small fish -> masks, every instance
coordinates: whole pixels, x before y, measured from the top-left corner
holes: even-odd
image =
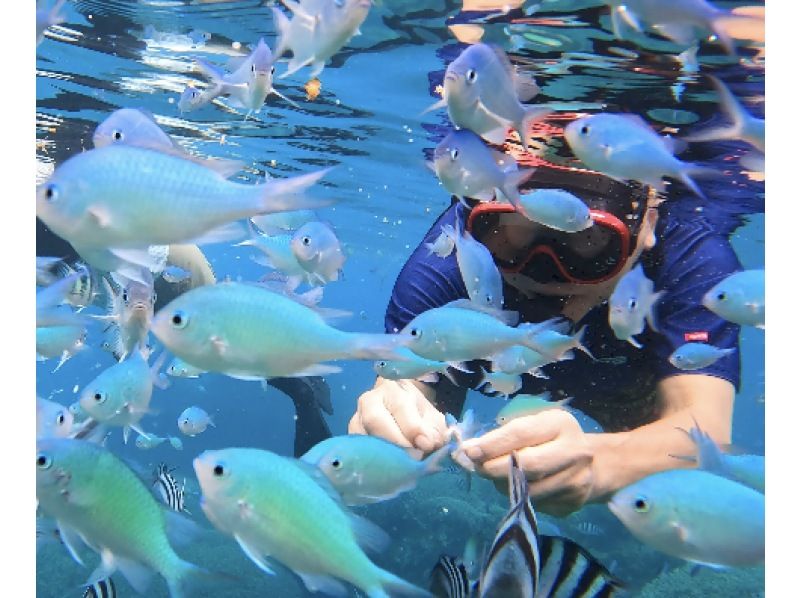
[[[314,101],[319,95],[321,91],[321,81],[316,78],[312,78],[304,85],[304,89],[306,93],[306,99],[309,101]]]
[[[507,129],[512,126],[519,135],[523,148],[527,151],[531,142],[530,125],[552,113],[552,108],[541,106],[526,107],[522,102],[527,102],[538,94],[539,88],[532,76],[517,71],[501,48],[480,43],[468,46],[447,68],[444,79],[444,97],[425,111],[447,107],[450,118],[454,125],[460,129],[468,129],[491,143],[500,144],[504,142]]]
[[[544,366],[554,362],[555,360],[537,351],[523,346],[515,345],[494,354],[489,357],[492,364],[492,370],[496,372],[502,372],[515,375],[528,374],[538,377],[546,378],[546,376],[539,371]],[[570,351],[565,353],[561,356],[561,360],[567,360],[575,358],[573,352]]]
[[[189,271],[174,265],[166,267],[161,274],[162,278],[167,282],[173,284],[185,282],[190,279],[192,275]]]
[[[71,412],[60,404],[37,396],[36,417],[36,438],[64,438],[68,437],[72,434],[74,418]]]
[[[95,317],[104,321],[110,322],[109,347],[115,358],[120,362],[136,351],[145,352],[156,299],[152,277],[148,271],[144,276],[145,283],[132,280],[117,279],[118,286],[114,287],[105,279],[102,279],[106,289],[107,303],[106,308],[108,315]]]
[[[116,598],[117,595],[115,586],[112,578],[108,577],[99,580],[86,587],[83,598]]]
[[[58,277],[53,271],[56,266],[62,263],[62,259],[55,257],[43,257],[37,256],[36,275],[36,286],[48,286],[56,281]]]
[[[215,94],[213,89],[203,91],[190,84],[184,90],[181,94],[177,103],[179,110],[182,114],[196,110],[212,102],[218,95]]]
[[[383,378],[394,380],[404,380],[413,379],[425,382],[434,383],[438,382],[438,375],[442,374],[455,383],[448,372],[449,367],[465,372],[471,373],[464,364],[443,362],[426,359],[419,356],[407,349],[401,349],[397,351],[402,355],[402,359],[376,361],[373,366],[374,371]]]
[[[168,441],[173,448],[177,450],[182,450],[183,446],[182,442],[179,438],[171,436],[167,437],[160,437],[154,434],[147,434],[145,435],[139,434],[135,441],[135,446],[140,449],[145,450],[154,448],[162,444],[163,442]]]
[[[583,117],[573,121],[565,129],[564,136],[574,154],[589,168],[618,180],[634,180],[663,192],[667,189],[663,178],[668,177],[679,180],[701,199],[706,198],[692,178],[693,175],[717,175],[716,171],[677,159],[674,155],[675,143],[671,138],[658,136],[640,116],[629,114],[608,114],[604,113]]]
[[[469,576],[465,564],[459,558],[455,558],[444,554],[437,562],[432,571],[429,586],[432,594],[438,598],[469,598],[471,595],[471,589],[469,581]]]
[[[267,235],[260,234],[250,226],[250,238],[239,243],[234,246],[250,246],[259,249],[264,255],[252,259],[257,263],[268,268],[277,270],[293,281],[288,285],[293,291],[300,283],[312,281],[310,275],[300,263],[293,249],[292,242],[292,236],[287,234]]]
[[[203,370],[251,380],[263,378],[329,374],[340,369],[321,362],[341,359],[397,359],[396,349],[408,343],[410,339],[404,335],[373,334],[344,332],[328,325],[319,313],[280,294],[254,284],[228,282],[202,286],[182,294],[157,313],[153,321],[152,332],[173,354]],[[297,338],[303,338],[304,342],[298,343]]]
[[[449,225],[445,225],[444,230],[454,238],[457,261],[460,273],[470,300],[477,306],[491,308],[495,310],[502,310],[503,302],[503,279],[491,253],[484,244],[477,241],[473,238],[469,231],[464,230],[459,222],[457,231]]]
[[[585,521],[581,521],[575,528],[582,534],[590,536],[599,536],[604,533],[602,529],[597,525],[591,522]]]
[[[425,243],[426,248],[429,250],[429,255],[434,253],[439,257],[444,258],[450,255],[455,247],[455,235],[450,232],[443,226],[440,234],[433,243]]]
[[[74,273],[36,291],[36,327],[61,326],[85,326],[89,319],[75,312],[70,309],[60,307],[67,299],[80,277],[79,273]]]
[[[533,337],[529,346],[547,358],[553,361],[558,361],[569,359],[570,352],[574,349],[580,350],[594,360],[592,353],[584,346],[582,341],[586,328],[585,326],[580,329],[573,335],[563,334],[556,329],[546,326],[542,329],[538,328],[534,325],[523,324],[518,328],[532,329]],[[556,325],[561,323],[560,318]]]
[[[178,512],[188,512],[185,507],[185,478],[182,485],[178,485],[177,481],[171,473],[175,470],[170,468],[166,463],[160,463],[153,473],[153,480],[152,485],[157,486],[159,495],[164,503],[170,510]]]
[[[497,393],[506,397],[515,393],[521,389],[522,385],[522,379],[520,375],[506,374],[502,372],[488,372],[481,368],[480,371],[482,376],[478,386],[486,385],[485,390],[493,393]]]
[[[268,236],[287,234],[292,233],[308,222],[320,220],[313,210],[302,209],[254,216],[249,220]]]
[[[93,137],[93,143],[96,148],[105,147],[112,144],[121,144],[155,150],[189,160],[210,168],[224,177],[229,178],[244,168],[245,164],[239,161],[222,159],[208,159],[190,154],[161,128],[150,113],[139,109],[124,108],[115,111],[102,122],[95,130]]]
[[[650,475],[616,492],[608,504],[609,508],[636,538],[644,543],[669,555],[689,561],[714,567],[743,567],[763,565],[765,552],[765,495],[751,488],[707,471],[690,469],[674,469]]]
[[[62,262],[57,267],[57,271],[59,278],[64,278],[77,275],[74,279],[74,283],[68,292],[65,298],[65,302],[80,310],[88,306],[93,304],[95,300],[101,293],[99,289],[101,285],[100,282],[101,278],[96,275],[87,264],[80,262],[69,264]]]
[[[341,595],[347,592],[341,581],[349,582],[370,597],[421,593],[419,589],[375,565],[364,553],[359,544],[378,548],[388,542],[388,537],[373,524],[345,512],[335,498],[336,493],[332,488],[326,489],[307,472],[311,467],[301,462],[258,449],[230,448],[222,450],[202,452],[193,462],[202,493],[201,506],[208,519],[222,532],[235,538],[244,552],[263,573],[274,574],[266,559],[267,555],[299,575],[310,592],[320,591]]]
[[[87,328],[79,326],[53,326],[49,327],[36,327],[36,356],[44,360],[60,356],[60,360],[54,371],[58,371],[65,362],[79,352],[86,348]]]
[[[634,268],[621,277],[608,301],[609,311],[609,324],[617,339],[626,341],[637,348],[643,347],[634,337],[644,331],[646,321],[652,330],[658,331],[655,318],[655,306],[666,291],[654,292],[654,283],[645,276],[642,265],[638,264]]]
[[[726,320],[742,325],[748,325],[763,329],[765,324],[765,269],[753,269],[734,273],[730,275],[710,289],[702,298],[703,306]]]
[[[440,462],[446,458],[452,447],[444,446],[422,461],[413,458],[402,448],[377,436],[359,435],[334,436],[320,442],[299,459],[318,468],[341,496],[346,505],[360,505],[380,502],[394,498],[403,493],[414,489],[421,478],[441,471]]]
[[[518,395],[512,399],[501,408],[496,417],[496,423],[501,426],[513,420],[518,418],[536,414],[549,409],[564,408],[572,399],[569,397],[557,401],[553,401],[549,392],[545,392],[537,395]]]
[[[148,246],[192,242],[220,242],[240,237],[243,231],[234,221],[262,213],[313,207],[326,203],[302,197],[303,192],[326,174],[325,170],[279,181],[274,179],[258,186],[231,182],[212,171],[190,161],[149,149],[113,144],[74,155],[59,165],[53,174],[37,191],[37,215],[55,233],[70,242],[83,257],[91,255],[96,267],[109,271],[119,271],[129,278],[140,281],[139,269],[152,263],[145,250]],[[120,269],[125,263],[139,266],[129,274]]]
[[[321,0],[297,2],[293,0],[282,0],[283,4],[295,15],[291,20],[278,8],[272,7],[274,25],[278,35],[275,53],[276,60],[291,49],[293,56],[289,62],[287,71],[279,77],[287,77],[307,65],[311,66],[309,77],[313,79],[321,73],[327,61],[335,54],[355,35],[360,34],[359,28],[366,18],[372,4],[371,0]]]
[[[763,170],[763,164],[765,153],[765,120],[756,118],[749,114],[725,85],[717,77],[709,76],[720,98],[722,110],[733,123],[729,125],[709,128],[683,137],[684,141],[697,142],[724,140],[743,140],[753,147],[754,151],[741,158],[745,163],[761,161],[761,167],[753,170]]]
[[[668,359],[670,364],[679,369],[691,371],[708,367],[724,356],[734,353],[736,348],[721,349],[705,343],[686,343],[674,351]]]
[[[483,201],[506,198],[514,205],[518,204],[520,195],[518,187],[530,178],[535,169],[518,170],[516,161],[510,155],[487,148],[478,135],[467,129],[459,129],[448,134],[435,148],[432,168],[448,191],[462,199],[466,197]]]
[[[594,224],[587,204],[576,196],[566,191],[559,189],[539,189],[522,195],[519,202],[519,210],[524,216],[533,221],[563,232],[573,233],[585,230]]]
[[[49,9],[41,8],[37,8],[36,13],[36,43],[37,47],[43,41],[45,30],[52,26],[57,25],[66,21],[66,16],[61,12],[67,0],[57,0]]]
[[[207,412],[197,406],[192,406],[185,409],[180,415],[177,422],[179,430],[185,435],[193,437],[198,435],[205,431],[209,425],[212,427],[216,427],[215,423]]]
[[[164,511],[136,474],[111,452],[93,443],[70,439],[42,439],[37,442],[36,471],[36,494],[39,506],[45,515],[56,519],[63,540],[73,558],[81,564],[76,548],[82,542],[97,552],[102,552],[102,562],[85,583],[91,584],[119,570],[138,593],[144,593],[151,577],[149,573],[155,571],[165,578],[171,597],[190,595],[188,585],[208,575],[202,569],[180,558],[174,551],[167,536]]]
[[[346,258],[342,250],[341,245],[330,225],[322,222],[308,222],[298,229],[292,237],[291,248],[298,262],[309,274],[313,285],[319,285],[338,280]]]
[[[167,375],[175,377],[192,378],[197,378],[202,374],[206,372],[189,364],[177,357],[175,357],[166,370]]]

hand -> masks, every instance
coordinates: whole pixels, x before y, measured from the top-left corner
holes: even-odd
[[[378,436],[405,448],[413,448],[428,453],[444,445],[447,434],[444,415],[433,406],[412,381],[379,380],[374,388],[364,393],[359,397],[357,410],[349,422],[348,430],[349,434],[366,434]]]
[[[593,469],[593,452],[586,436],[574,416],[562,409],[552,409],[533,415],[521,417],[481,436],[464,442],[463,449],[467,457],[473,461],[481,474],[495,478],[507,478],[509,469],[509,455],[511,451],[517,451],[519,462],[529,482],[529,491],[535,510],[555,515],[564,516],[582,507],[592,493],[594,480]]]

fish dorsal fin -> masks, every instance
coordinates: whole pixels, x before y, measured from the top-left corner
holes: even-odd
[[[492,44],[485,44],[494,54],[499,63],[513,81],[517,74],[516,70],[504,50],[499,46]]]
[[[513,79],[515,91],[520,102],[528,102],[534,98],[541,91],[532,74],[526,73],[516,72]]]
[[[528,490],[527,481],[524,473],[519,466],[517,452],[512,452],[510,456],[509,491],[510,505],[512,509],[516,507],[523,501],[528,500]]]

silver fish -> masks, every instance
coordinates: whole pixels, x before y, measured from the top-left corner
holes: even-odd
[[[643,333],[646,321],[654,331],[658,331],[655,318],[655,306],[666,291],[655,292],[653,282],[646,277],[641,264],[637,266],[624,275],[618,282],[608,302],[609,308],[609,324],[619,340],[625,340],[637,348],[641,348],[641,344],[633,336]]]
[[[308,222],[295,232],[292,238],[291,247],[294,254],[302,268],[308,273],[313,285],[319,285],[338,280],[342,268],[346,259],[340,243],[331,226],[323,222]]]

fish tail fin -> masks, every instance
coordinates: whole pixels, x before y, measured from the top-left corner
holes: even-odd
[[[201,75],[209,79],[212,87],[222,87],[224,72],[217,67],[202,59],[198,58],[195,61],[195,66]]]
[[[346,333],[348,338],[345,343],[344,351],[351,359],[376,360],[406,360],[407,358],[400,349],[407,346],[412,338],[410,335],[400,334]]]
[[[503,185],[500,190],[513,206],[518,209],[520,200],[519,186],[523,184],[533,175],[536,170],[535,168],[529,168],[506,173]]]
[[[721,176],[720,172],[714,169],[704,167],[694,163],[683,163],[677,177],[677,178],[696,195],[705,201],[707,198],[692,177],[711,177],[716,178]]]
[[[449,454],[453,448],[450,444],[446,444],[434,452],[422,462],[422,475],[428,475],[442,471],[441,463]]]
[[[717,77],[708,76],[712,83],[719,97],[720,107],[727,117],[731,120],[732,124],[713,127],[684,136],[683,139],[690,142],[696,142],[722,140],[735,140],[740,138],[745,124],[750,117],[744,108],[727,87]]]
[[[366,595],[370,598],[388,598],[398,596],[421,597],[431,597],[430,592],[416,586],[385,570],[379,569],[379,577],[375,586],[365,588]]]
[[[197,595],[199,590],[206,590],[209,585],[227,581],[235,582],[240,581],[234,576],[218,572],[214,572],[204,569],[184,560],[177,559],[177,563],[164,573],[168,586],[170,598],[190,598]]]
[[[524,149],[528,152],[531,141],[531,125],[536,122],[543,119],[554,111],[552,108],[545,106],[533,106],[526,110],[522,119],[518,126],[517,130]]]
[[[307,197],[303,193],[314,185],[332,169],[328,168],[286,179],[271,179],[257,187],[260,201],[260,214],[290,211],[305,209],[314,209],[330,205],[333,200]]]
[[[290,24],[288,17],[279,9],[273,5],[272,9],[274,26],[277,33],[277,37],[274,54],[274,59],[276,60],[284,54],[288,48],[286,41]]]
[[[594,361],[596,361],[596,359],[586,346],[583,343],[583,338],[587,329],[585,324],[574,336],[575,344],[575,348],[583,352],[588,356]]]
[[[168,436],[168,440],[171,446],[176,450],[183,450],[183,445],[181,439],[177,437],[172,436]]]

